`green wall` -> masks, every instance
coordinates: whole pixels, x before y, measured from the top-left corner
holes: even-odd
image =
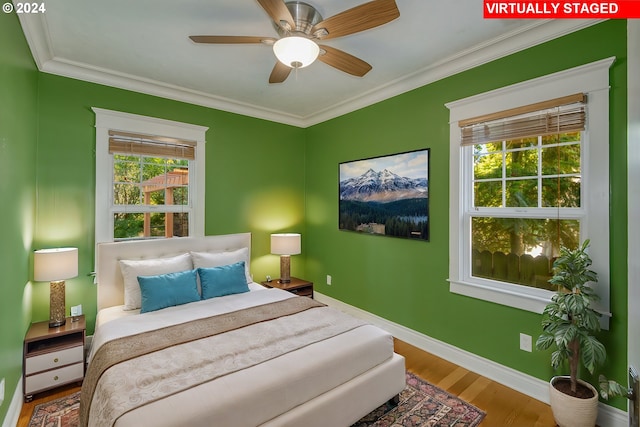
[[[609,350],[609,366],[605,369],[607,374],[621,381],[625,381],[627,321],[626,251],[627,245],[626,209],[626,21],[609,21],[419,88],[377,104],[312,127],[307,134],[306,238],[310,243],[306,255],[306,277],[315,282],[320,292],[442,341],[496,362],[545,380],[551,376],[548,354],[535,351],[530,353],[519,350],[519,332],[536,337],[540,332],[540,315],[450,293],[448,284],[449,216],[449,113],[444,103],[612,56],[618,57],[611,70],[611,133],[610,142],[611,164],[611,309],[614,314],[610,332],[601,334]],[[339,231],[337,222],[338,210],[338,166],[340,162],[417,149],[431,147],[430,192],[431,238],[429,243]],[[332,275],[332,286],[325,285],[327,273]],[[615,405],[625,409],[626,402],[617,399]]]
[[[67,281],[67,307],[82,303],[92,334],[97,292],[88,273],[94,270],[95,117],[92,106],[208,126],[206,170],[205,233],[253,232],[252,270],[257,281],[267,274],[278,276],[278,257],[269,254],[269,234],[278,231],[295,231],[303,233],[303,253],[292,260],[292,274],[314,280],[318,291],[445,342],[545,380],[551,373],[546,354],[518,351],[518,332],[535,336],[540,332],[539,315],[452,294],[448,290],[448,191],[449,132],[446,102],[607,57],[619,57],[611,70],[611,291],[613,318],[610,332],[602,333],[610,354],[607,375],[624,381],[626,361],[626,260],[627,254],[626,203],[626,22],[610,21],[440,81],[308,129],[301,129],[184,103],[37,72],[15,15],[0,15],[0,194],[4,200],[0,215],[4,230],[0,267],[3,274],[0,319],[0,378],[6,378],[6,397],[0,411],[2,420],[21,374],[22,339],[30,322],[48,319],[48,284],[31,284],[31,251],[39,248],[70,245],[80,247],[79,277]],[[431,239],[429,243],[339,232],[337,228],[338,162],[416,149],[431,147]],[[327,273],[333,275],[333,286],[324,285]],[[626,403],[616,399],[614,405],[623,408]]]
[[[269,255],[269,233],[276,231],[298,231],[304,233],[304,179],[304,130],[298,128],[142,94],[47,74],[39,74],[39,102],[37,199],[35,249],[56,246],[77,246],[79,250],[79,278],[67,280],[67,307],[81,303],[88,318],[88,334],[93,332],[96,309],[96,289],[87,273],[94,270],[95,115],[90,107],[97,107],[195,124],[210,127],[206,135],[205,234],[219,234],[251,231],[253,235],[252,271],[258,280],[269,274],[277,276],[279,265],[278,257]],[[34,288],[33,321],[48,319],[48,283],[36,283]],[[292,274],[303,275],[303,263],[293,261]]]
[[[22,365],[22,342],[31,319],[31,287],[29,283],[31,272],[31,247],[34,223],[36,134],[37,124],[37,70],[23,35],[16,15],[4,14],[0,15],[0,196],[2,206],[0,210],[0,223],[2,227],[2,254],[0,258],[1,288],[0,311],[0,378],[5,378],[5,398],[0,410],[0,420],[5,418],[11,399],[21,377]]]

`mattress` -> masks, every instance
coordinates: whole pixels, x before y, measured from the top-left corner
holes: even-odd
[[[132,426],[147,425],[164,426],[181,425],[204,426],[219,425],[227,427],[256,426],[270,421],[314,399],[391,360],[393,356],[393,339],[391,335],[376,327],[364,324],[333,337],[314,343],[259,364],[236,371],[186,390],[146,404],[124,414],[116,421],[115,426]],[[98,348],[109,340],[217,314],[222,314],[248,307],[295,297],[290,293],[276,289],[266,289],[254,284],[251,292],[196,302],[140,315],[135,311],[123,311],[121,307],[112,307],[99,312],[89,363]]]

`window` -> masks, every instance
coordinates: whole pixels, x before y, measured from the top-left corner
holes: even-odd
[[[130,239],[204,235],[204,230],[204,136],[207,128],[198,126],[94,108],[96,115],[96,242]]]
[[[608,59],[447,104],[450,111],[450,288],[452,292],[540,313],[553,293],[548,281],[553,260],[560,246],[575,247],[584,239],[591,239],[590,254],[600,278],[596,288],[601,297],[599,311],[609,314],[608,166],[608,69],[613,59]]]
[[[580,242],[580,225],[586,215],[581,202],[581,139],[585,124],[585,95],[575,95],[525,107],[531,113],[519,114],[524,108],[504,111],[490,119],[485,116],[460,122],[463,166],[464,197],[464,208],[465,223],[470,222],[471,236],[471,277],[490,279],[543,289],[555,290],[548,282],[551,277],[551,266],[561,246],[576,248]]]

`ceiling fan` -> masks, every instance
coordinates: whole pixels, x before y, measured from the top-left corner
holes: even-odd
[[[371,65],[364,61],[339,49],[316,43],[318,42],[356,33],[388,23],[401,15],[394,0],[373,0],[324,19],[314,7],[306,3],[298,1],[285,2],[281,0],[257,0],[273,21],[280,38],[251,36],[232,36],[196,35],[188,37],[196,43],[219,44],[245,44],[261,43],[273,46],[274,52],[278,59],[269,78],[269,83],[283,83],[294,68],[303,68],[317,59],[339,70],[355,76],[362,77],[372,69]]]

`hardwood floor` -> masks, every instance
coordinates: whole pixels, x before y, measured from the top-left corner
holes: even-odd
[[[395,346],[396,352],[403,355],[406,359],[406,366],[408,370],[437,386],[459,396],[463,399],[486,412],[486,416],[480,427],[552,427],[556,426],[549,406],[541,402],[435,356],[402,341],[396,339]],[[41,403],[61,397],[79,390],[78,386],[69,386],[58,390],[37,395],[32,402],[23,405],[17,427],[27,427],[35,406]]]

